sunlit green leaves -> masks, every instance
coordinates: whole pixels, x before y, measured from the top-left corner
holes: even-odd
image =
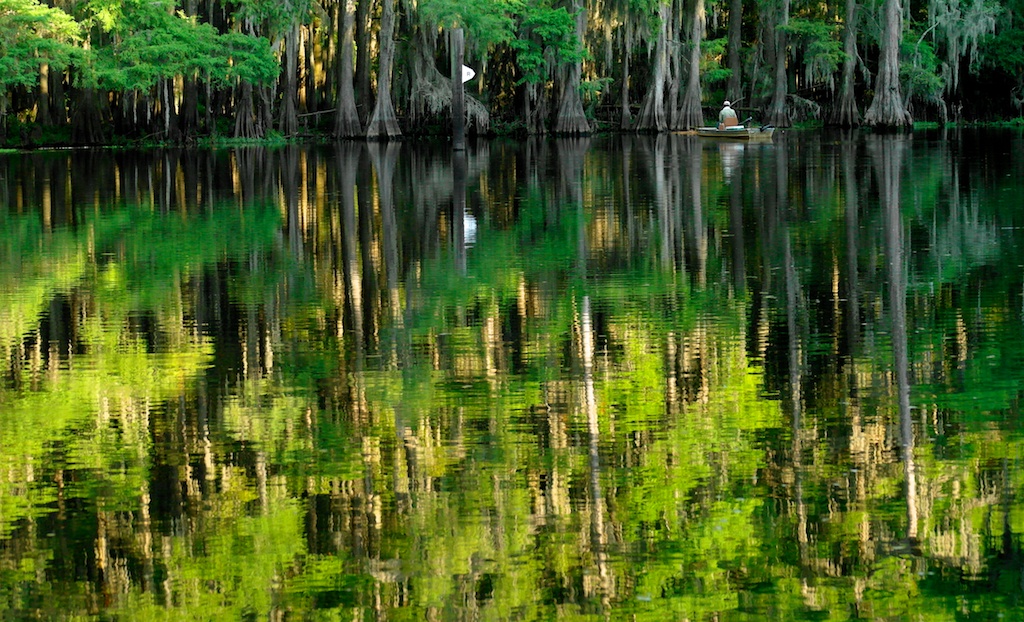
[[[261,37],[242,35],[237,33],[221,35],[211,25],[174,11],[171,4],[129,0],[125,2],[94,6],[94,18],[115,37],[112,45],[99,48],[92,53],[85,79],[91,84],[119,90],[149,90],[162,80],[177,76],[200,77],[224,84],[236,78],[263,85],[277,76],[278,66],[268,41]]]
[[[262,37],[256,37],[235,33],[220,35],[218,41],[221,52],[228,61],[226,68],[221,65],[220,70],[211,72],[211,76],[214,80],[231,82],[236,79],[255,84],[264,85],[271,84],[279,75],[280,67],[273,53],[269,39]]]
[[[6,89],[14,85],[29,86],[39,81],[39,69],[42,64],[49,64],[58,69],[66,67],[78,53],[74,45],[81,33],[80,25],[60,8],[52,8],[33,0],[0,0],[0,89]]]
[[[515,51],[523,82],[535,84],[547,79],[549,67],[578,62],[587,54],[576,36],[575,17],[563,7],[553,7],[547,2],[543,3],[527,3],[521,6],[517,18],[518,36],[510,41],[510,45]]]

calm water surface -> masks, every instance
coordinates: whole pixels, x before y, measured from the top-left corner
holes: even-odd
[[[478,143],[462,154],[415,142],[269,150],[44,152],[0,155],[0,618],[140,620],[664,620],[1021,619],[1024,608],[1024,140],[1019,133],[915,133],[912,137],[788,132],[768,144],[727,144],[676,135]]]

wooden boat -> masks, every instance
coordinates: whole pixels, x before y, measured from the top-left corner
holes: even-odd
[[[744,140],[771,140],[775,129],[774,126],[769,125],[758,127],[739,125],[734,125],[723,129],[716,127],[703,127],[697,128],[697,132],[698,136],[713,138],[733,139]]]

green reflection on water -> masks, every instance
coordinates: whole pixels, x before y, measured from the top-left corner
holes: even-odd
[[[1024,370],[1020,214],[1005,198],[1013,163],[986,156],[1006,143],[844,136],[831,141],[813,134],[737,150],[683,136],[486,145],[470,153],[464,188],[448,153],[413,144],[219,153],[95,156],[88,180],[80,175],[82,154],[60,155],[72,179],[28,174],[56,169],[49,159],[8,159],[0,222],[0,349],[6,362],[0,396],[0,607],[15,617],[150,619],[931,619],[1019,617],[1022,525],[1019,399]],[[103,199],[74,190],[87,182]]]

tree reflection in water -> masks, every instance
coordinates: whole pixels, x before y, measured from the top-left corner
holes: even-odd
[[[674,135],[480,143],[453,159],[449,146],[411,142],[207,151],[29,153],[2,157],[0,264],[0,418],[0,607],[14,617],[545,619],[558,617],[736,619],[1013,617],[1020,608],[1020,395],[1024,372],[1022,244],[1014,162],[994,155],[1021,148],[1019,137],[964,132],[946,137],[781,134],[774,143],[731,147]]]

